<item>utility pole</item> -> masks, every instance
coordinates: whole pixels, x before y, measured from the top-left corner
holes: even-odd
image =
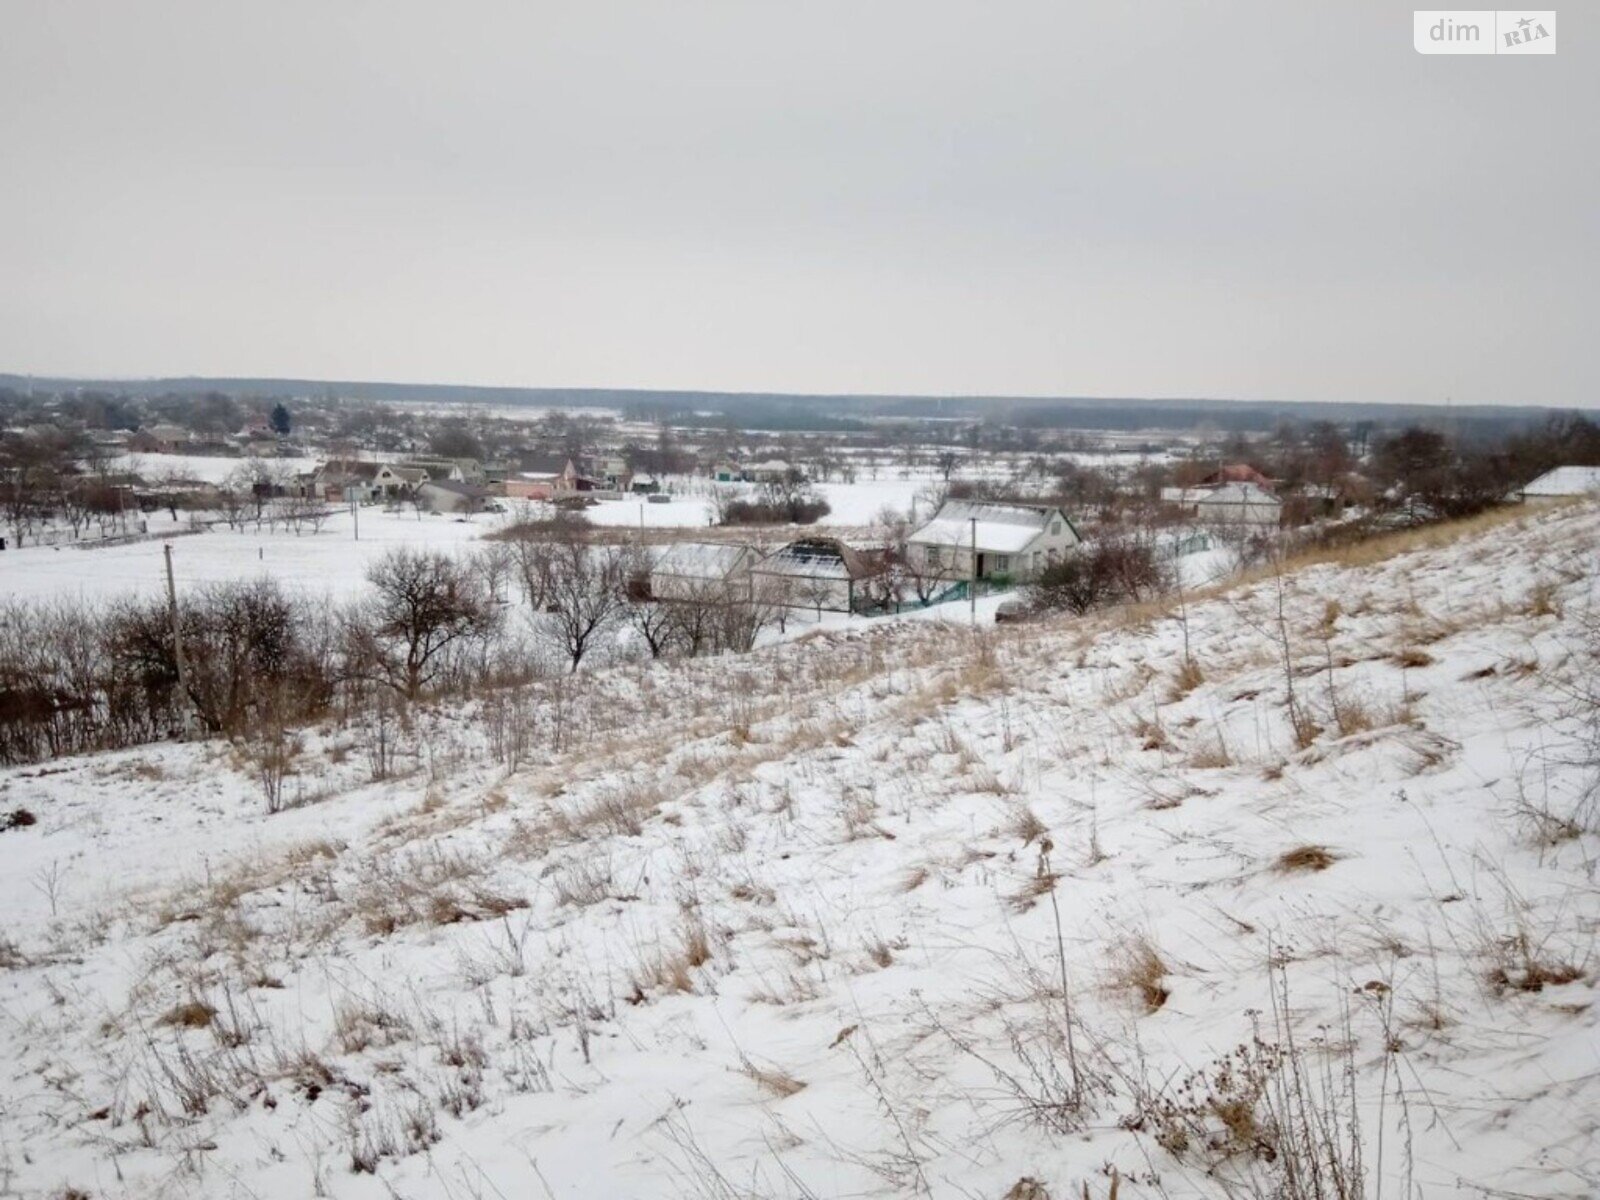
[[[181,632],[181,624],[175,585],[171,542],[167,540],[164,544],[164,554],[171,629],[174,642],[174,653],[177,679],[183,711],[184,737],[189,738],[192,733],[192,708],[187,683],[187,672]]]
[[[970,622],[974,627],[976,623],[976,596],[978,577],[976,530],[977,517],[969,518],[971,527],[970,564],[969,601]]]
[[[357,496],[352,494],[350,501],[351,511],[354,523],[354,540],[359,541],[359,500]]]

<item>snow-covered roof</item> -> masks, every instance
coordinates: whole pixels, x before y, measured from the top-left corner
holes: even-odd
[[[1046,506],[1018,505],[963,501],[946,501],[930,521],[915,532],[908,541],[916,544],[967,547],[975,541],[978,549],[985,552],[1016,553],[1022,551],[1046,529],[1059,510]]]
[[[745,545],[730,543],[679,542],[654,547],[651,552],[651,570],[655,573],[692,578],[722,580],[739,568],[751,551]]]
[[[1545,473],[1528,484],[1522,491],[1525,496],[1578,496],[1600,492],[1600,466],[1562,466]]]
[[[1235,506],[1281,506],[1280,498],[1251,483],[1238,482],[1217,485],[1180,489],[1163,488],[1162,499],[1170,502],[1192,506],[1230,505]]]
[[[871,573],[871,565],[854,549],[834,539],[814,538],[792,542],[765,558],[753,567],[755,571],[794,577],[846,580],[865,577]]]

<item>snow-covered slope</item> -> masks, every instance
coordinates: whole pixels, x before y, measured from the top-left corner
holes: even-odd
[[[267,818],[243,755],[220,746],[167,746],[4,773],[0,816],[25,807],[38,821],[0,834],[0,1197],[1016,1196],[1121,1195],[1590,1195],[1600,1184],[1600,1044],[1596,1028],[1595,630],[1600,513],[1587,507],[1554,511],[1257,579],[1167,610],[968,632],[926,622],[815,636],[738,658],[600,671],[512,698],[421,715],[403,737],[402,778],[370,782],[371,727],[308,733],[291,793],[320,799]]]

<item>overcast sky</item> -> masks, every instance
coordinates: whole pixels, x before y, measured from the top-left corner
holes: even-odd
[[[1555,57],[1418,56],[1410,8],[1364,0],[1084,4],[873,0],[429,3],[0,0],[0,370],[93,375],[219,374],[564,386],[1595,404],[1600,398],[1600,53],[1600,25],[1568,8]]]

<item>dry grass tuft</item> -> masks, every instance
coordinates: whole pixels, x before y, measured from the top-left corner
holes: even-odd
[[[783,1099],[796,1094],[808,1086],[786,1071],[775,1067],[758,1067],[748,1059],[743,1059],[741,1066],[741,1072],[754,1081],[764,1092],[779,1099]]]
[[[1523,612],[1528,616],[1535,617],[1562,615],[1556,583],[1546,580],[1535,583],[1528,593]]]
[[[1334,722],[1340,736],[1347,737],[1369,731],[1377,726],[1377,717],[1366,704],[1359,700],[1349,699],[1341,699],[1334,714]]]
[[[160,1025],[195,1029],[209,1027],[218,1013],[214,1007],[202,1001],[192,1000],[173,1007],[158,1020]]]
[[[634,979],[634,993],[637,1000],[642,1000],[647,990],[652,989],[671,994],[692,994],[696,991],[694,971],[709,964],[712,957],[710,942],[704,927],[695,921],[690,921],[683,929],[678,947],[665,951],[655,960],[644,964],[640,972]]]
[[[1137,997],[1145,1012],[1152,1013],[1161,1009],[1171,995],[1163,982],[1169,971],[1158,950],[1146,935],[1137,935],[1123,939],[1112,949],[1107,980],[1109,988]]]
[[[873,964],[880,969],[888,968],[894,962],[894,947],[888,942],[881,938],[875,938],[867,944],[866,949],[868,957]]]
[[[1180,664],[1168,693],[1169,701],[1174,702],[1182,699],[1205,681],[1205,676],[1197,661],[1191,657],[1186,659]]]
[[[1024,913],[1032,909],[1039,899],[1053,891],[1058,877],[1052,873],[1045,873],[1032,878],[1015,893],[1006,900],[1009,905],[1016,913]]]
[[[1417,646],[1404,646],[1394,656],[1395,663],[1403,668],[1414,669],[1423,668],[1433,664],[1435,660],[1432,656]]]
[[[1154,751],[1166,748],[1169,743],[1168,735],[1159,721],[1140,717],[1133,727],[1134,736],[1140,741],[1142,750]]]
[[[918,889],[929,879],[930,875],[928,868],[919,865],[907,871],[897,884],[898,890],[904,893],[909,893]]]
[[[341,1051],[348,1054],[359,1053],[371,1047],[388,1047],[413,1037],[413,1028],[407,1020],[376,1002],[351,1001],[340,1004],[335,1010],[333,1028],[334,1042]]]
[[[1574,982],[1583,977],[1583,970],[1576,965],[1550,956],[1545,946],[1537,943],[1525,930],[1501,939],[1488,948],[1492,962],[1488,975],[1489,983],[1496,993],[1503,995],[1511,992],[1540,993],[1547,986],[1558,986]]]
[[[1339,857],[1324,846],[1307,844],[1284,852],[1275,861],[1275,869],[1282,873],[1311,872],[1320,872],[1330,867]]]
[[[1232,766],[1234,762],[1225,744],[1219,736],[1215,744],[1201,747],[1191,752],[1186,761],[1186,765],[1193,769],[1209,770],[1224,769]]]
[[[1019,805],[1013,811],[1006,827],[1008,832],[1026,846],[1046,838],[1048,834],[1048,828],[1029,806]]]

